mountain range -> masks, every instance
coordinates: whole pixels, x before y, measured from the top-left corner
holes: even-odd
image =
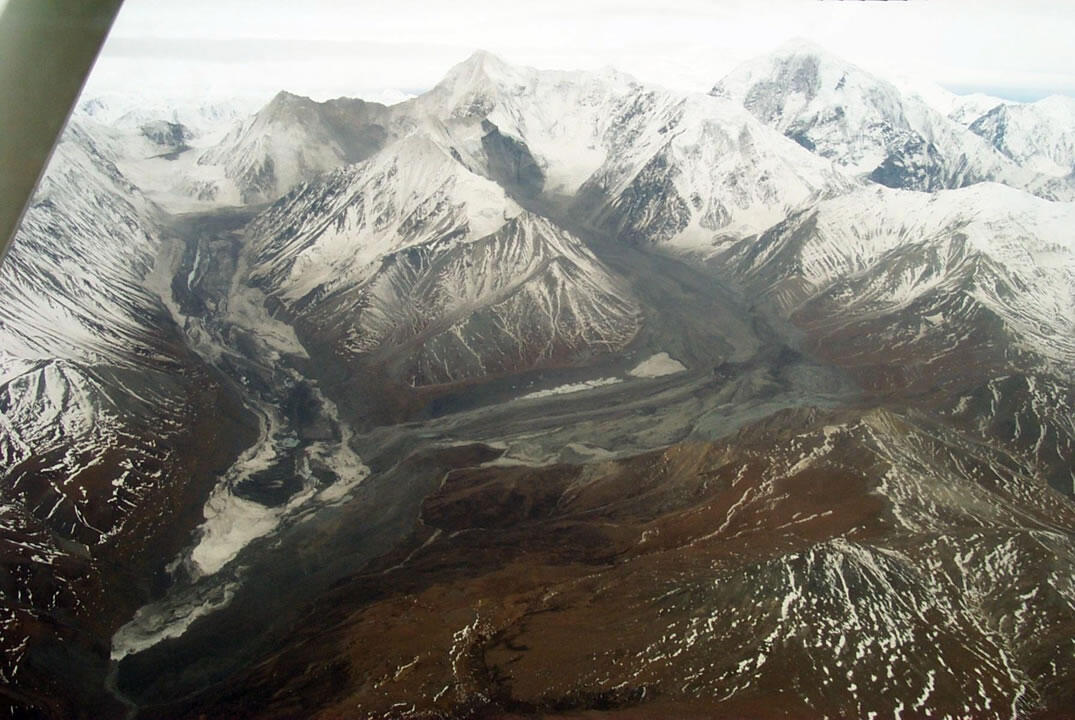
[[[478,51],[427,92],[391,106],[346,97],[319,103],[284,91],[251,115],[243,104],[127,105],[114,98],[84,98],[74,113],[0,273],[0,627],[0,695],[15,717],[565,717],[583,713],[612,717],[1063,717],[1075,701],[1071,648],[1075,616],[1075,162],[1068,97],[1023,104],[895,84],[798,40],[716,79],[710,94],[679,94],[610,70],[593,73],[533,70]]]

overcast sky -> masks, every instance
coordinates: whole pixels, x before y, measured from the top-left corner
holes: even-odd
[[[978,90],[1016,99],[1035,99],[1052,93],[1075,94],[1075,0],[913,0],[909,2],[840,2],[836,0],[521,0],[361,0],[127,0],[90,81],[92,91],[146,91],[160,96],[239,95],[267,98],[282,88],[321,99],[343,95],[389,100],[401,91],[414,94],[432,86],[450,67],[481,47],[511,62],[555,69],[590,69],[611,65],[647,81],[678,89],[705,91],[739,62],[768,51],[792,37],[805,37],[868,69],[932,80],[958,92]]]

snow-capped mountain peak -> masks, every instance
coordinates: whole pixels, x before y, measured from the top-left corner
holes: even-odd
[[[1021,168],[973,133],[931,107],[917,95],[906,96],[894,85],[809,44],[797,43],[742,65],[715,85],[712,94],[739,101],[760,120],[816,153],[832,159],[847,171],[890,187],[930,191],[961,186],[992,179],[1049,196],[1066,196],[1069,191],[1056,187],[1043,188],[1032,170]]]
[[[515,68],[493,53],[483,49],[477,49],[466,59],[452,68],[446,75],[445,80],[468,77],[472,78],[479,75],[490,77],[505,76],[510,75],[514,72]]]
[[[378,258],[407,247],[446,238],[472,239],[492,232],[520,210],[496,184],[467,170],[442,143],[423,132],[414,132],[363,163],[334,172],[321,183],[300,185],[277,203],[255,223],[255,236],[274,239],[258,251],[259,265],[254,278],[271,278],[277,293],[294,303],[315,290],[323,294],[338,286],[360,281],[373,270]],[[278,242],[277,237],[288,237],[287,243]]]
[[[1032,103],[1000,105],[987,112],[970,124],[970,129],[994,145],[1001,153],[1022,165],[1049,176],[1064,177],[1075,173],[1075,98],[1053,95]]]
[[[878,85],[878,80],[853,64],[838,57],[808,40],[798,38],[787,41],[769,54],[745,62],[722,79],[712,89],[711,94],[742,100],[761,80],[777,84],[782,92],[791,95],[801,94],[807,104],[821,93],[829,100],[838,99],[841,90],[848,90],[844,95],[849,94],[848,82],[853,82],[861,86]],[[754,96],[760,99],[761,89],[754,89]],[[889,90],[882,81],[881,90]]]
[[[467,169],[443,138],[416,131],[362,163],[338,171],[320,181],[301,185],[263,214],[250,228],[254,248],[250,280],[308,322],[321,336],[361,363],[368,357],[391,358],[393,380],[414,386],[456,381],[545,364],[561,363],[624,346],[638,330],[638,310],[630,296],[580,241],[545,218],[522,210],[498,184]]]
[[[205,151],[198,159],[200,165],[222,166],[227,177],[235,182],[245,203],[275,199],[297,183],[352,162],[363,159],[382,147],[387,137],[388,107],[348,97],[319,102],[283,90],[257,113],[236,127],[217,145]]]
[[[462,62],[453,67],[429,94],[437,96],[443,106],[452,108],[456,117],[466,117],[474,115],[484,115],[492,109],[495,96],[502,87],[508,87],[521,82],[525,84],[527,73],[511,66],[490,52],[482,50],[478,50]]]

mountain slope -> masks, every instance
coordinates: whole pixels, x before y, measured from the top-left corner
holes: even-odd
[[[77,124],[65,132],[58,153],[29,208],[20,230],[20,240],[4,263],[6,299],[0,310],[8,339],[3,348],[5,354],[26,359],[59,357],[90,362],[103,357],[151,356],[152,334],[146,329],[145,308],[154,304],[154,294],[140,283],[152,267],[157,240],[145,230],[154,209],[101,152],[92,135]],[[87,272],[86,265],[100,271],[96,274]]]
[[[446,383],[528,369],[537,365],[574,362],[593,353],[606,353],[623,347],[638,330],[638,307],[620,285],[580,241],[543,218],[522,211],[499,186],[468,171],[450,152],[424,135],[412,135],[366,162],[338,172],[322,182],[302,185],[260,216],[250,228],[254,247],[249,279],[275,298],[288,315],[299,318],[346,354],[369,355],[369,362],[389,364],[391,376],[412,386]]]
[[[0,694],[19,707],[48,706],[59,716],[75,713],[71,689],[56,683],[53,663],[69,661],[103,682],[107,658],[101,648],[118,622],[144,599],[145,588],[125,583],[129,576],[153,570],[160,556],[186,539],[196,500],[214,470],[245,436],[232,398],[184,346],[170,317],[149,280],[159,242],[153,228],[156,211],[102,153],[90,134],[76,123],[64,133],[0,272],[0,526],[0,571],[7,600],[0,608],[0,672],[5,688]],[[230,437],[208,438],[205,425],[215,406]],[[79,697],[83,704],[105,703],[103,686]]]
[[[319,174],[368,157],[385,143],[389,133],[384,126],[388,110],[385,106],[356,99],[342,98],[321,103],[282,91],[268,105],[233,129],[215,146],[206,150],[198,159],[198,164],[223,166],[225,175],[237,184],[243,204],[274,200],[299,182],[310,179]]]
[[[969,126],[971,130],[993,144],[999,151],[1019,164],[1049,176],[1062,177],[1075,174],[1075,98],[1052,96],[1033,103],[1002,105],[982,115]]]
[[[896,87],[802,40],[781,47],[772,54],[747,63],[732,72],[715,86],[711,94],[739,102],[762,121],[814,152],[833,161],[850,172],[891,187],[930,191],[946,188],[955,188],[989,179],[1025,188],[1033,179],[964,128],[942,116],[916,97],[905,97]]]
[[[724,240],[759,232],[808,201],[849,191],[856,184],[841,175],[829,162],[814,156],[765,127],[729,101],[697,95],[682,99],[652,91],[639,95],[633,104],[617,116],[607,135],[614,145],[608,159],[580,190],[573,212],[627,242],[643,242],[706,252]]]
[[[869,190],[827,201],[773,228],[757,243],[742,243],[728,259],[740,275],[761,283],[780,306],[793,313],[819,298],[839,306],[844,318],[899,311],[935,294],[953,302],[971,302],[996,315],[1020,347],[1064,366],[1075,362],[1075,345],[1071,341],[1075,327],[1075,249],[1068,229],[1075,218],[1075,205],[1045,201],[1000,185],[984,184],[956,191],[945,191],[930,195],[881,189]],[[951,316],[924,321],[923,333],[950,331]]]
[[[1071,469],[1075,456],[1075,428],[1063,409],[1072,405],[1071,369],[1075,362],[1075,250],[1069,229],[1075,220],[1075,205],[1049,202],[1001,185],[983,184],[959,190],[927,194],[879,189],[829,200],[794,216],[764,234],[756,243],[742,242],[722,259],[762,302],[770,302],[808,334],[804,346],[848,369],[864,386],[960,418],[966,428],[1023,455],[1026,463],[1057,489],[1075,493]]]

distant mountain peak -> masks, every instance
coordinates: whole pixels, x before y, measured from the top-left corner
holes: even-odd
[[[254,116],[257,121],[273,124],[278,123],[290,124],[296,122],[314,110],[320,104],[308,97],[281,90],[262,108]]]
[[[829,96],[844,95],[854,87],[860,88],[883,86],[888,93],[888,83],[809,40],[802,38],[792,38],[766,54],[744,62],[714,85],[709,94],[742,102],[750,89],[763,79],[770,85],[773,91],[799,93],[811,100],[820,92],[825,91]]]
[[[513,66],[491,52],[479,49],[470,55],[467,59],[453,67],[447,74],[441,84],[448,84],[457,85],[461,83],[468,84],[482,79],[495,80],[510,74],[515,70]]]
[[[785,41],[776,48],[773,53],[775,55],[813,55],[834,57],[829,51],[813,41],[801,36],[796,36]]]
[[[821,156],[836,159],[837,164],[852,173],[887,186],[927,191],[956,187],[992,178],[1024,187],[1027,175],[993,148],[914,94],[906,96],[892,83],[831,54],[806,41],[794,41],[759,59],[745,63],[718,82],[711,94],[742,104],[759,120]]]
[[[1031,103],[1034,107],[1067,112],[1075,111],[1075,97],[1065,95],[1053,94]],[[1010,103],[1014,105],[1019,103]]]
[[[799,37],[786,41],[767,54],[746,63],[749,66],[759,66],[774,65],[799,68],[808,67],[815,76],[838,80],[842,76],[849,74],[860,75],[874,81],[880,81],[880,79],[841,56],[836,54],[812,41]]]
[[[287,90],[280,90],[273,98],[270,102],[270,104],[274,102],[284,102],[307,101],[311,100],[309,97],[293,93]]]
[[[463,63],[464,65],[488,67],[508,67],[507,63],[494,53],[484,49],[476,49]]]
[[[277,93],[267,105],[267,107],[273,107],[286,106],[300,104],[310,104],[314,102],[311,98],[302,95],[296,94],[286,90],[282,90]]]
[[[1029,104],[1005,104],[996,106],[970,123],[969,129],[987,141],[1007,157],[1042,174],[1052,177],[1064,177],[1069,175],[1075,165],[1075,133],[1071,129],[1075,123],[1075,99],[1061,96],[1051,96]]]
[[[434,115],[449,108],[449,112],[458,117],[482,117],[492,110],[496,103],[496,99],[504,89],[526,83],[528,76],[526,69],[514,67],[488,51],[478,50],[462,62],[454,66],[432,90],[430,96],[437,99],[433,102],[439,109],[434,111]]]

